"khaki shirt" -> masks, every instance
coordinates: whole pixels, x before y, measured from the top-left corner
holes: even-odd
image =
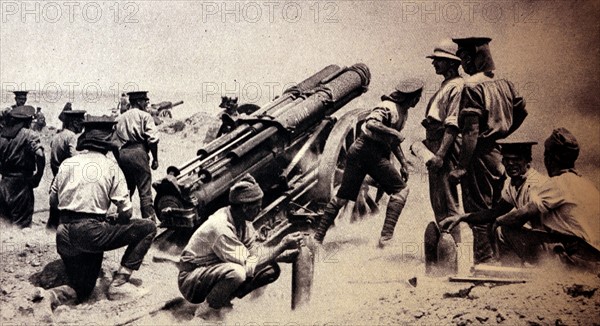
[[[126,143],[143,144],[157,143],[159,140],[158,130],[151,115],[147,112],[136,108],[131,108],[117,118],[115,136],[117,143],[121,146]]]
[[[195,231],[181,255],[181,262],[207,266],[223,263],[235,263],[244,267],[246,271],[247,277],[253,277],[256,265],[258,261],[257,257],[252,253],[255,237],[255,232],[251,222],[246,222],[242,228],[236,229],[229,207],[224,207],[215,212],[212,216]]]
[[[51,202],[56,200],[58,204],[58,209],[91,214],[106,214],[111,203],[115,204],[119,213],[133,208],[129,196],[129,191],[123,173],[115,161],[98,152],[89,151],[67,159],[63,161],[51,186],[50,197]]]

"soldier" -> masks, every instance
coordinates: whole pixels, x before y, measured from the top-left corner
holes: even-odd
[[[120,148],[117,155],[119,164],[125,175],[127,181],[127,185],[131,196],[138,188],[141,206],[142,217],[156,221],[156,215],[153,206],[151,188],[151,175],[148,151],[152,154],[151,169],[156,170],[159,166],[157,154],[158,150],[157,144],[159,140],[158,133],[153,117],[146,110],[149,99],[145,91],[129,92],[130,109],[118,117],[116,127],[115,138]]]
[[[41,107],[37,107],[37,111],[35,115],[33,120],[32,129],[39,132],[43,130],[43,129],[46,125],[46,121],[45,116],[42,112],[42,108]]]
[[[126,246],[119,270],[115,273],[108,290],[108,298],[112,300],[141,293],[140,289],[129,282],[132,272],[139,269],[156,233],[156,225],[148,220],[132,219],[132,207],[123,174],[115,162],[106,157],[107,152],[113,148],[112,137],[114,121],[111,117],[96,117],[88,116],[84,124],[85,131],[78,138],[76,150],[87,151],[67,159],[61,165],[51,187],[50,205],[60,209],[60,224],[57,230],[57,250],[65,265],[70,285],[51,289],[49,297],[53,307],[75,299],[80,302],[89,297],[93,290],[101,268],[104,252]],[[118,216],[115,221],[107,221],[106,214],[111,202],[117,207]],[[90,169],[95,171],[91,178]]]
[[[499,217],[509,212],[513,209],[519,209],[525,207],[533,198],[539,190],[540,186],[547,182],[548,178],[531,167],[532,155],[532,147],[537,142],[507,140],[500,142],[501,146],[502,162],[510,179],[506,179],[499,203],[492,209],[468,214],[451,216],[441,222],[440,227],[452,230],[461,220],[470,224],[483,224],[492,223]],[[513,238],[512,234],[504,234],[497,232],[499,255],[501,262],[508,264],[520,263],[520,259],[515,259],[515,245],[506,240]],[[543,229],[539,215],[529,217],[529,221],[523,221],[523,229]],[[531,247],[527,252],[521,252],[524,260],[530,263],[536,262],[536,248]],[[503,229],[504,233],[514,231],[510,229]],[[522,225],[515,225],[515,228],[520,229]]]
[[[82,133],[85,110],[71,110],[64,111],[59,115],[59,119],[63,122],[63,129],[58,132],[53,138],[51,142],[51,148],[50,165],[54,178],[58,172],[59,167],[64,160],[77,154],[76,146],[77,144],[77,134]],[[58,225],[59,217],[56,207],[50,207],[50,214],[47,223],[47,228],[52,229],[56,229]]]
[[[349,200],[355,201],[359,192],[364,179],[368,173],[390,197],[388,204],[384,223],[378,245],[382,248],[391,240],[396,224],[405,204],[409,191],[406,184],[408,177],[407,163],[400,145],[404,138],[400,133],[404,127],[408,114],[408,109],[413,107],[420,101],[423,85],[422,81],[412,79],[401,82],[389,96],[385,95],[381,98],[382,102],[371,112],[363,126],[363,134],[357,138],[348,151],[346,165],[339,190],[327,205],[314,235],[315,242],[322,243],[326,233],[340,210]],[[390,160],[391,152],[397,157],[401,164],[400,172],[395,168]]]
[[[531,191],[527,202],[520,204],[517,208],[495,219],[498,235],[503,238],[502,243],[508,245],[523,261],[534,262],[538,260],[542,248],[551,247],[553,253],[557,253],[565,263],[589,269],[595,273],[600,265],[600,195],[597,188],[588,180],[580,175],[574,168],[580,149],[576,139],[567,129],[559,128],[553,131],[549,138],[545,141],[544,164],[550,178],[540,184],[535,191]],[[535,221],[537,217],[541,218],[541,227],[527,228],[520,227],[527,221]],[[511,168],[507,166],[507,172],[512,173]]]
[[[124,93],[122,93],[118,103],[117,106],[117,115],[125,113],[128,109],[129,109],[130,105],[127,95]]]
[[[24,106],[27,101],[27,97],[28,91],[16,91],[12,92],[14,93],[15,104],[2,110],[2,112],[0,112],[0,129],[6,124],[5,120],[6,120],[8,112],[9,112],[13,109],[19,106]]]
[[[493,72],[495,67],[489,48],[490,38],[472,38],[452,39],[459,47],[457,54],[461,59],[464,71],[470,75],[465,81],[459,116],[459,126],[461,130],[462,140],[458,165],[450,174],[449,179],[454,183],[461,183],[464,211],[470,213],[493,208],[499,200],[505,177],[497,140],[507,137],[521,125],[527,115],[523,98],[519,96],[512,83],[504,79],[495,79]],[[474,241],[474,263],[483,263],[493,258],[493,241],[492,224],[486,225],[472,225]]]
[[[3,177],[0,181],[0,215],[19,227],[27,227],[31,225],[34,206],[34,198],[33,189],[38,186],[42,178],[45,164],[45,158],[39,135],[29,129],[32,120],[36,110],[30,106],[17,106],[8,113],[7,125],[0,131],[0,173]]]
[[[448,216],[458,215],[459,211],[459,205],[457,187],[449,182],[448,178],[449,174],[457,164],[458,152],[460,145],[458,122],[458,114],[460,106],[460,101],[464,82],[458,71],[461,61],[456,55],[457,45],[448,39],[442,41],[427,58],[431,58],[436,74],[443,76],[444,80],[439,90],[433,95],[426,109],[425,118],[422,123],[426,130],[426,138],[425,145],[435,155],[427,164],[428,168],[430,200],[437,224]],[[458,241],[458,233],[452,235]]]
[[[247,175],[231,187],[229,196],[230,206],[219,209],[195,231],[181,255],[179,266],[178,282],[180,291],[186,300],[194,304],[203,303],[196,309],[196,316],[208,320],[221,320],[225,311],[232,308],[231,300],[236,297],[241,298],[258,288],[273,282],[280,276],[280,269],[276,262],[290,262],[298,253],[297,247],[303,244],[303,235],[299,232],[286,235],[275,248],[263,249],[255,245],[255,231],[251,223],[261,210],[263,193],[260,187],[251,176]]]

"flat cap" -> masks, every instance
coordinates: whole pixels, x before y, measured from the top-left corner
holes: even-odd
[[[10,111],[9,112],[8,114],[12,117],[18,119],[24,119],[33,118],[36,112],[35,108],[32,106],[26,105],[22,105],[24,106],[20,106],[16,107]]]
[[[15,97],[27,97],[28,91],[13,91],[13,92],[15,95]]]
[[[118,122],[112,117],[104,115],[102,116],[97,116],[87,115],[83,122],[85,129],[111,129]],[[67,111],[64,113],[71,112],[73,111]]]
[[[401,93],[406,94],[412,94],[422,90],[424,86],[424,84],[422,80],[415,78],[408,78],[410,79],[401,80],[403,81],[399,82],[395,88],[395,90]]]
[[[570,131],[565,128],[558,128],[553,130],[552,134],[546,140],[544,144],[545,146],[545,150],[554,154],[558,159],[568,161],[575,161],[579,155],[580,149],[578,142],[574,135]]]
[[[453,38],[452,41],[458,45],[460,47],[477,47],[485,45],[491,42],[492,39],[488,37],[469,37],[465,38]]]
[[[149,100],[149,98],[147,96],[148,91],[135,91],[133,92],[128,92],[127,95],[129,96],[129,100],[130,102],[140,100]]]
[[[231,187],[229,195],[229,199],[230,203],[235,204],[239,204],[250,203],[255,202],[263,198],[264,194],[258,183],[256,181],[251,175],[247,174],[241,179],[237,182]]]
[[[462,60],[456,55],[458,48],[457,44],[450,39],[443,39],[434,49],[433,53],[425,57],[432,59],[439,58],[443,58],[458,61]]]
[[[85,113],[86,115],[86,110],[68,110],[61,112],[61,115],[64,115],[65,120],[67,118],[75,119],[78,118],[84,118]]]

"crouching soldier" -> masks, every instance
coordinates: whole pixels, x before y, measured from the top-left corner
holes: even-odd
[[[298,232],[287,235],[275,248],[260,248],[254,244],[254,232],[251,222],[261,210],[263,193],[260,187],[251,176],[247,175],[230,188],[229,200],[231,205],[220,209],[195,231],[182,253],[179,264],[178,284],[180,291],[186,300],[195,304],[201,303],[196,310],[196,316],[206,320],[221,320],[226,309],[232,309],[231,300],[236,297],[241,298],[258,288],[273,282],[279,277],[280,270],[276,262],[290,262],[298,252],[296,248],[303,244],[303,235]]]
[[[104,252],[128,246],[121,260],[121,266],[114,276],[108,291],[108,298],[112,300],[129,296],[139,295],[139,289],[128,281],[133,271],[139,269],[156,233],[155,223],[146,219],[132,219],[132,206],[124,176],[117,163],[105,156],[113,146],[111,142],[114,122],[111,118],[88,116],[84,123],[84,131],[78,139],[76,150],[85,152],[67,159],[62,163],[51,187],[50,202],[60,210],[60,223],[56,234],[57,250],[65,265],[70,284],[50,290],[51,303],[54,306],[74,300],[80,302],[89,297],[94,288],[101,268]],[[110,222],[106,220],[106,214],[111,202],[118,208],[118,219]]]

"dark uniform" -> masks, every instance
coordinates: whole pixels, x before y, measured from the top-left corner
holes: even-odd
[[[387,207],[385,220],[381,231],[380,246],[391,239],[398,219],[405,204],[408,193],[406,186],[407,173],[404,158],[397,137],[382,131],[374,130],[368,126],[371,120],[376,123],[392,129],[399,133],[404,127],[407,118],[408,108],[414,107],[420,98],[423,85],[421,81],[409,80],[399,84],[392,95],[382,97],[382,102],[371,112],[363,126],[363,134],[356,139],[349,149],[342,181],[336,196],[327,204],[324,215],[321,220],[314,237],[316,241],[322,242],[326,232],[341,208],[348,200],[355,201],[367,174],[375,180],[380,188],[390,195],[390,200]],[[391,153],[396,150],[400,150],[402,170],[398,171],[391,161]]]
[[[34,206],[34,198],[33,189],[37,187],[42,177],[45,159],[39,135],[28,128],[35,112],[34,108],[30,106],[18,106],[8,113],[9,121],[0,134],[0,173],[3,177],[0,181],[0,216],[21,227],[27,227],[31,225]]]
[[[450,176],[460,178],[465,213],[476,212],[492,208],[498,203],[505,179],[504,168],[501,162],[500,148],[496,141],[505,138],[520,126],[527,114],[524,100],[519,95],[511,82],[503,79],[494,79],[492,72],[495,68],[488,46],[491,39],[487,38],[469,38],[465,39],[453,39],[459,46],[458,54],[463,60],[463,69],[472,76],[465,79],[465,84],[462,96],[459,117],[459,123],[463,136],[463,146],[460,156],[458,169]],[[493,257],[493,233],[491,229],[491,223],[487,225],[473,225],[475,263],[484,262]],[[478,124],[478,135],[469,136],[473,124]],[[474,150],[470,154],[465,148],[471,143],[475,143]],[[464,58],[470,55],[468,63]]]

